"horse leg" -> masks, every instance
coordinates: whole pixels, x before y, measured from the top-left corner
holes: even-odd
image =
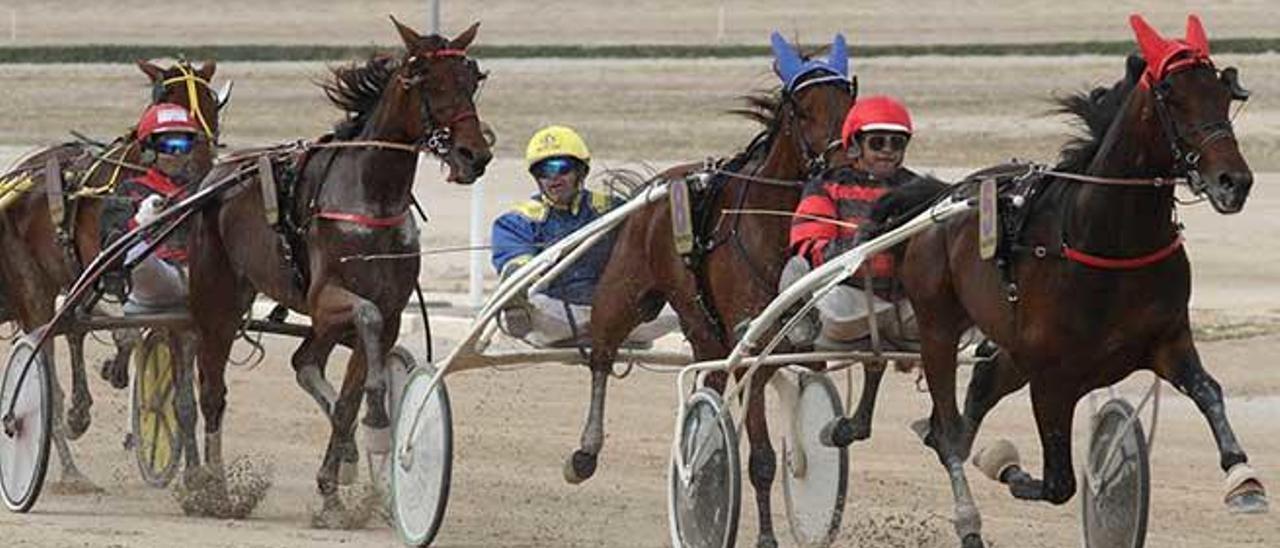
[[[1017,367],[1009,353],[999,349],[990,359],[980,361],[974,365],[971,378],[967,388],[964,411],[964,416],[970,429],[976,433],[988,412],[1005,396],[1020,389],[1028,383],[1029,379],[1022,370]]]
[[[328,357],[337,342],[337,335],[326,331],[322,333],[316,330],[313,323],[312,331],[302,342],[291,358],[297,384],[315,400],[326,417],[331,415],[338,396],[336,391],[323,375]]]
[[[773,367],[764,367],[756,370],[750,381],[747,410],[745,420],[750,448],[748,464],[749,477],[755,493],[759,525],[758,548],[776,548],[778,544],[773,530],[771,504],[771,491],[777,470],[777,460],[776,453],[771,443],[766,414],[765,389],[775,371]]]
[[[128,387],[129,379],[129,363],[134,349],[141,341],[141,333],[138,329],[130,328],[111,329],[111,337],[116,350],[114,355],[105,359],[101,362],[99,371],[102,378],[110,383],[113,388],[124,389]]]
[[[51,380],[52,390],[52,398],[51,407],[53,411],[51,436],[62,468],[62,474],[60,482],[60,490],[64,492],[86,494],[102,492],[102,490],[80,471],[75,463],[72,452],[67,440],[72,438],[68,434],[64,414],[65,394],[56,373],[57,369],[51,347],[47,347],[42,350]]]
[[[1172,343],[1161,346],[1155,354],[1153,368],[1160,377],[1169,382],[1180,392],[1192,399],[1208,423],[1218,448],[1221,468],[1227,475],[1224,502],[1233,513],[1258,513],[1267,511],[1268,503],[1265,488],[1257,474],[1249,464],[1247,456],[1237,439],[1225,411],[1225,405],[1220,384],[1205,371],[1188,329],[1183,331]]]
[[[646,300],[661,299],[654,294],[646,295],[647,287],[636,287],[631,279],[615,284],[617,270],[609,269],[601,279],[592,308],[590,326],[591,347],[588,364],[592,377],[589,407],[586,421],[580,439],[580,447],[572,453],[565,463],[562,473],[567,483],[578,484],[592,477],[596,470],[599,454],[602,449],[604,440],[604,414],[607,385],[620,346],[634,329],[642,322],[642,307]]]
[[[71,371],[72,377],[72,403],[67,412],[67,439],[76,440],[90,427],[91,419],[90,411],[93,401],[87,386],[87,376],[85,371],[84,348],[85,332],[72,330],[64,336],[68,344],[69,352],[72,363]]]
[[[823,444],[830,447],[845,447],[856,441],[866,440],[870,437],[875,406],[880,385],[886,369],[885,362],[864,363],[864,380],[858,406],[851,417],[838,417],[823,427],[820,433],[820,439]]]
[[[1018,464],[1016,451],[1008,441],[1001,442],[986,451],[1000,453],[999,457],[986,458],[985,454],[974,460],[988,476],[1009,486],[1010,493],[1016,498],[1027,500],[1042,500],[1058,505],[1068,502],[1077,490],[1071,452],[1071,436],[1073,416],[1076,399],[1071,395],[1060,394],[1069,386],[1058,379],[1035,380],[1031,383],[1032,401],[1042,447],[1044,480],[1036,480]]]
[[[186,469],[195,471],[200,465],[199,451],[196,439],[195,431],[197,416],[193,377],[194,361],[194,352],[198,342],[193,332],[174,332],[173,352],[175,369],[173,379],[175,391],[175,410]]]
[[[930,418],[912,425],[925,444],[933,449],[946,470],[951,483],[955,516],[954,526],[963,548],[975,548],[984,546],[981,536],[981,518],[964,472],[964,463],[967,458],[971,442],[971,434],[959,412],[956,401],[956,347],[964,327],[963,313],[955,299],[948,299],[938,303],[921,302],[918,306],[924,371],[933,406]]]
[[[374,304],[339,286],[321,282],[314,291],[310,306],[314,339],[309,356],[302,356],[316,361],[304,364],[303,368],[318,372],[334,343],[350,326],[355,328],[357,345],[348,363],[341,389],[328,414],[331,427],[331,433],[322,464],[316,478],[319,493],[325,497],[325,511],[339,509],[341,504],[336,495],[341,476],[340,469],[344,464],[352,466],[358,463],[354,439],[355,422],[363,395],[373,390],[381,390],[381,386],[371,386],[368,381],[376,383],[379,379],[370,377],[367,372],[370,367],[380,370],[382,357],[380,353],[383,323],[381,311]],[[294,358],[296,363],[303,349],[299,349]],[[325,350],[323,354],[316,353],[317,348]],[[318,379],[327,385],[322,376]]]

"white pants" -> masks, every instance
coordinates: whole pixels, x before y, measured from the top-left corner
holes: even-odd
[[[591,307],[583,305],[569,305],[573,318],[572,325],[566,311],[565,302],[540,293],[530,297],[530,311],[532,330],[524,339],[536,346],[550,346],[574,341],[574,326],[578,335],[585,338],[589,335],[591,311]],[[627,342],[638,343],[650,343],[658,338],[679,329],[678,317],[670,306],[666,304],[655,319],[637,326],[628,337]]]
[[[187,296],[187,281],[185,272],[182,268],[167,262],[152,254],[147,256],[131,270],[131,290],[125,307],[127,312],[138,312],[147,309],[159,309],[179,307],[185,304]],[[145,242],[137,245],[128,252],[126,260],[131,262],[144,253],[147,246]]]
[[[845,285],[835,287],[816,304],[821,322],[821,333],[815,344],[819,346],[847,344],[870,336],[871,328],[869,320],[874,312],[877,329],[881,337],[903,340],[918,340],[918,332],[914,312],[908,301],[904,299],[896,303],[886,301],[872,295],[869,300],[865,291]]]

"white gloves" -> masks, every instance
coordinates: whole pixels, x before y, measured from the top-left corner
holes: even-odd
[[[137,212],[134,217],[135,222],[140,225],[144,225],[150,222],[159,216],[164,211],[164,198],[157,194],[151,194],[142,201]]]

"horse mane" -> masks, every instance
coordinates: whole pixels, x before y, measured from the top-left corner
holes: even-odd
[[[365,62],[353,62],[349,64],[330,68],[332,78],[328,82],[317,82],[331,103],[346,113],[346,118],[334,125],[334,137],[340,140],[352,139],[361,132],[379,101],[388,83],[400,64],[398,59],[387,53],[375,53]]]
[[[1084,132],[1071,138],[1061,149],[1059,163],[1055,166],[1056,170],[1073,173],[1083,173],[1099,150],[1108,131],[1122,111],[1131,92],[1137,84],[1146,64],[1140,56],[1130,55],[1127,61],[1125,77],[1110,87],[1103,86],[1054,99],[1055,107],[1050,112],[1054,114],[1065,114],[1075,117],[1074,123]]]

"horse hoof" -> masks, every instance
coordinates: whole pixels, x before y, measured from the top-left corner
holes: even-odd
[[[1226,500],[1226,504],[1230,513],[1235,514],[1261,514],[1269,512],[1269,502],[1265,492],[1257,491],[1246,491],[1230,497]]]
[[[1016,447],[1013,443],[1005,439],[1001,439],[980,449],[972,459],[972,464],[986,476],[995,481],[1000,482],[1005,472],[1012,468],[1020,466],[1020,456]]]
[[[758,540],[757,544],[757,548],[777,548],[779,545],[775,537],[771,535],[766,536],[762,535]]]
[[[968,534],[963,537],[961,545],[962,548],[984,548],[985,544],[979,534]]]
[[[857,436],[859,433],[851,420],[845,417],[838,417],[825,425],[819,433],[820,441],[824,446],[835,448],[843,448],[848,446],[855,441],[868,438],[869,432],[864,433],[862,437]]]
[[[931,420],[927,417],[912,422],[909,427],[926,446],[932,447],[931,434]]]
[[[352,463],[343,461],[339,464],[338,477],[338,483],[341,485],[351,485],[355,484],[358,478],[358,474],[359,470],[358,463]]]
[[[122,365],[117,357],[112,357],[101,362],[99,371],[101,379],[107,382],[114,388],[118,390],[122,390],[128,387],[129,381],[129,373],[126,359]]]
[[[593,476],[595,472],[597,464],[597,455],[589,454],[581,450],[576,450],[566,462],[564,468],[564,476],[566,481],[571,484],[579,484]]]
[[[90,425],[91,421],[91,417],[88,405],[84,406],[73,406],[68,412],[66,420],[67,430],[66,438],[70,440],[77,440],[86,432]]]

